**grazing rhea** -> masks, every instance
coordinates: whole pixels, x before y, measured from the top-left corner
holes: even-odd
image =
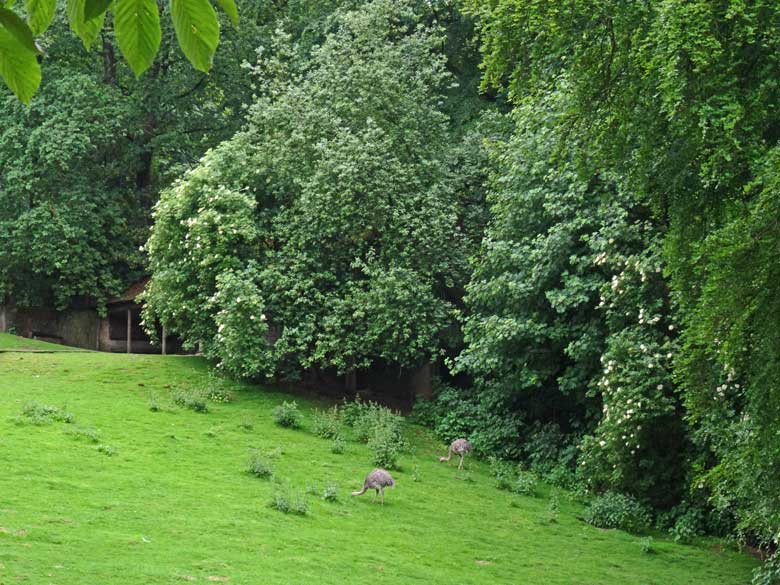
[[[460,459],[458,469],[462,469],[463,467],[465,455],[469,453],[474,449],[472,445],[468,440],[460,438],[452,442],[449,448],[448,455],[445,457],[440,457],[440,462],[450,461],[453,454],[459,455]]]
[[[372,504],[375,500],[377,494],[381,494],[381,503],[384,504],[384,487],[394,487],[395,483],[391,475],[386,471],[382,469],[376,469],[369,473],[364,482],[362,490],[358,491],[352,492],[352,496],[358,496],[363,494],[369,489],[374,489],[376,491],[372,500]]]

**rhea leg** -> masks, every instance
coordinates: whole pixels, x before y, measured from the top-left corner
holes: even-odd
[[[460,460],[458,468],[460,471],[463,467],[464,463],[464,454],[460,454]]]
[[[377,494],[379,493],[379,489],[377,489],[376,488],[375,493],[372,497],[371,503],[374,503],[376,499]]]
[[[381,499],[381,503],[383,506],[384,502],[384,489],[382,488],[380,488]]]

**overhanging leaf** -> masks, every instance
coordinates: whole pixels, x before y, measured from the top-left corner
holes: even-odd
[[[16,37],[0,26],[0,75],[11,91],[25,104],[29,104],[41,81],[41,72],[35,53],[28,50],[20,44]]]
[[[117,42],[122,53],[138,78],[153,62],[159,48],[161,40],[161,32],[159,16],[156,0],[117,0],[114,9],[114,24]]]
[[[11,10],[0,7],[0,26],[4,28],[8,32],[18,41],[20,46],[34,54],[38,52],[34,39],[33,34],[29,27],[21,17]]]
[[[89,49],[102,28],[105,13],[100,14],[96,19],[85,20],[85,0],[67,0],[66,10],[71,28],[81,39],[86,49]]]
[[[187,58],[197,70],[209,72],[219,39],[219,24],[216,13],[208,0],[171,0],[172,17],[175,31],[181,48]]]
[[[239,15],[237,7],[234,0],[215,0],[216,2],[227,15],[233,24],[236,28],[239,24]]]
[[[54,15],[56,7],[56,0],[25,0],[25,6],[27,11],[29,24],[32,31],[35,35],[43,33],[50,25]]]
[[[84,17],[86,21],[96,18],[105,13],[108,8],[111,4],[113,0],[86,0],[84,7]]]

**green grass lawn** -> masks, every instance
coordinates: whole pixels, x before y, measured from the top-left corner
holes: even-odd
[[[547,522],[549,490],[534,499],[496,490],[485,464],[469,460],[470,481],[436,458],[445,450],[422,429],[410,428],[414,454],[403,455],[401,470],[393,472],[398,487],[387,491],[385,507],[370,503],[370,496],[349,498],[372,467],[366,446],[349,441],[344,455],[331,454],[330,443],[311,434],[310,402],[302,401],[307,416],[303,430],[287,430],[274,425],[270,410],[289,395],[254,387],[240,390],[231,404],[210,404],[206,415],[174,407],[167,397],[173,389],[205,385],[207,367],[199,358],[78,353],[0,353],[0,470],[0,584],[133,585],[223,582],[238,584],[345,584],[356,583],[636,585],[745,584],[756,561],[705,539],[695,546],[682,546],[655,535],[653,555],[641,552],[641,537],[590,527],[578,519],[583,509],[562,494],[559,521]],[[330,504],[317,495],[309,496],[310,512],[305,516],[286,515],[267,507],[275,484],[244,473],[249,451],[255,447],[268,455],[276,476],[298,490],[336,483],[341,501]],[[29,401],[60,407],[74,414],[74,423],[20,424],[16,420]],[[159,394],[162,412],[149,411],[149,392]],[[99,436],[96,443],[71,431],[89,427]],[[99,451],[98,443],[115,450],[113,457]]]
[[[32,350],[43,351],[81,351],[80,349],[63,345],[45,342],[8,334],[4,334],[0,333],[0,351],[5,350],[19,350],[28,351]]]

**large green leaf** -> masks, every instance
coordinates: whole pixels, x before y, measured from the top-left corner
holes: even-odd
[[[90,20],[96,18],[105,13],[108,8],[111,4],[113,0],[86,0],[84,7],[84,16],[85,20]]]
[[[228,16],[233,24],[236,28],[239,24],[239,16],[237,7],[234,0],[215,0],[216,2]]]
[[[85,0],[67,0],[66,10],[71,28],[81,39],[85,47],[89,49],[102,28],[105,12],[93,19],[86,20],[85,15]]]
[[[0,7],[0,26],[16,38],[21,47],[33,53],[38,52],[34,39],[33,34],[29,27],[22,18],[10,9]]]
[[[29,24],[33,33],[37,35],[42,33],[49,27],[54,15],[56,7],[56,0],[25,0],[25,6],[27,11]]]
[[[140,76],[152,63],[159,48],[161,40],[161,32],[159,16],[156,0],[117,0],[114,7],[114,25],[117,42],[121,51],[133,70],[136,76]]]
[[[41,81],[41,72],[35,53],[28,50],[23,46],[15,36],[0,26],[0,75],[11,91],[25,104],[29,104]]]
[[[175,31],[181,48],[185,55],[195,68],[201,71],[209,72],[219,39],[219,24],[216,13],[208,0],[171,0],[172,16]]]

